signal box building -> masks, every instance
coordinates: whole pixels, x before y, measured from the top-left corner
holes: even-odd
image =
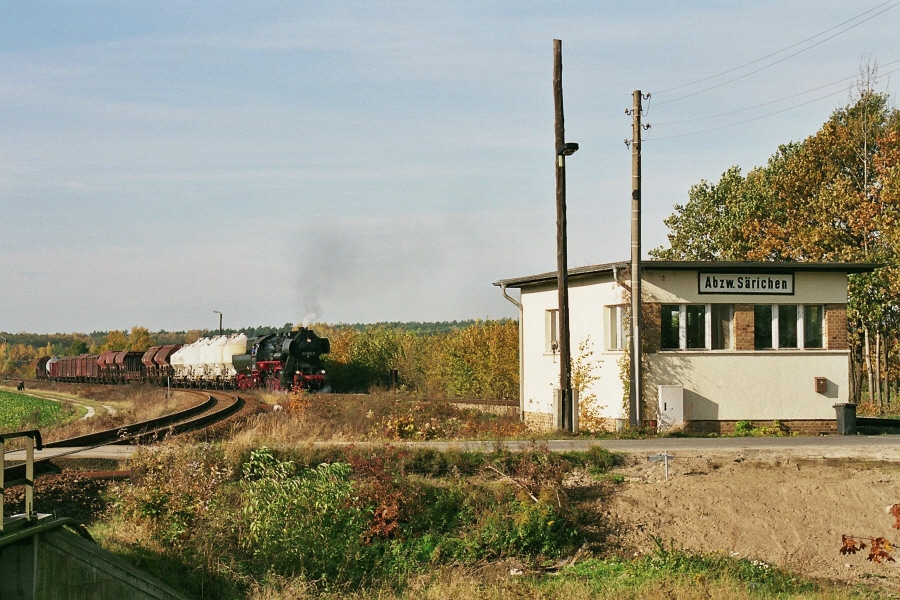
[[[835,431],[836,404],[849,402],[849,355],[847,322],[848,274],[870,272],[876,265],[833,263],[714,262],[644,261],[642,274],[644,379],[641,420],[656,421],[661,428],[680,427],[696,432],[730,432],[738,421],[749,421],[756,426],[778,422],[789,431],[822,432]],[[610,429],[628,422],[630,275],[627,261],[569,269],[569,337],[574,376],[584,382],[578,390],[582,420],[587,413]],[[495,281],[495,285],[520,309],[520,413],[526,421],[542,428],[554,427],[554,396],[559,384],[557,272]],[[514,288],[521,290],[518,300],[508,294]]]

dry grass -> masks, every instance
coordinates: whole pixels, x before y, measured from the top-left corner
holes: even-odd
[[[249,419],[240,431],[236,431],[230,442],[237,448],[280,447],[301,445],[315,442],[397,441],[403,439],[417,440],[436,439],[495,439],[521,436],[528,430],[515,414],[497,415],[469,408],[461,408],[445,400],[421,400],[383,392],[363,395],[309,394],[278,395],[262,393],[254,394],[254,398],[271,405],[279,404],[284,410],[267,412]]]
[[[519,600],[526,598],[537,600],[641,600],[658,598],[669,600],[755,600],[774,597],[759,592],[754,586],[730,580],[709,581],[703,575],[664,580],[650,580],[643,584],[629,585],[563,576],[537,578],[529,575],[510,575],[508,571],[489,578],[471,569],[448,568],[414,579],[404,591],[399,592],[386,588],[352,592],[344,591],[323,594],[307,582],[297,579],[274,579],[255,589],[247,596],[248,600],[291,600],[327,598],[353,600]],[[830,600],[876,598],[858,590],[833,590],[785,595],[795,600]]]

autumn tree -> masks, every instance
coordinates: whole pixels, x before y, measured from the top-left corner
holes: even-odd
[[[136,326],[132,328],[132,329],[128,338],[128,350],[135,351],[145,351],[156,345],[148,329],[144,327]]]
[[[514,321],[476,322],[468,327],[446,331],[423,333],[403,328],[380,325],[360,330],[352,327],[328,328],[317,325],[317,329],[330,340],[331,351],[325,358],[329,379],[336,391],[366,391],[371,388],[386,388],[393,383],[390,378],[392,369],[396,371],[398,387],[404,392],[438,397],[515,398],[518,394],[518,323]]]
[[[447,335],[442,354],[447,394],[454,397],[499,398],[517,397],[518,393],[518,325],[515,321],[478,323],[465,329]]]
[[[33,365],[37,357],[37,351],[30,346],[23,344],[10,344],[8,342],[0,344],[0,373],[6,376],[21,377],[30,377],[34,376]]]
[[[119,351],[125,350],[128,344],[127,333],[124,331],[112,330],[109,331],[105,340],[100,348],[100,352]]]

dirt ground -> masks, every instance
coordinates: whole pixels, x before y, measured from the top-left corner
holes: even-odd
[[[619,544],[626,554],[652,553],[657,547],[654,537],[667,547],[728,554],[755,560],[811,576],[852,582],[863,581],[888,584],[895,588],[900,579],[899,563],[875,564],[866,560],[867,550],[855,555],[840,555],[842,533],[859,538],[883,537],[900,546],[900,531],[893,529],[894,519],[885,509],[900,501],[900,452],[895,445],[865,456],[849,456],[845,450],[828,455],[763,451],[669,452],[676,457],[670,461],[667,481],[662,462],[650,462],[645,455],[629,455],[625,464],[614,472],[625,477],[606,500],[606,515],[610,520],[614,537],[608,541]],[[900,551],[893,555],[900,562]]]

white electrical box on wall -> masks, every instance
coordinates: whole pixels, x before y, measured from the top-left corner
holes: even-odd
[[[680,426],[684,421],[684,393],[683,386],[679,385],[658,385],[658,429],[661,431]]]

